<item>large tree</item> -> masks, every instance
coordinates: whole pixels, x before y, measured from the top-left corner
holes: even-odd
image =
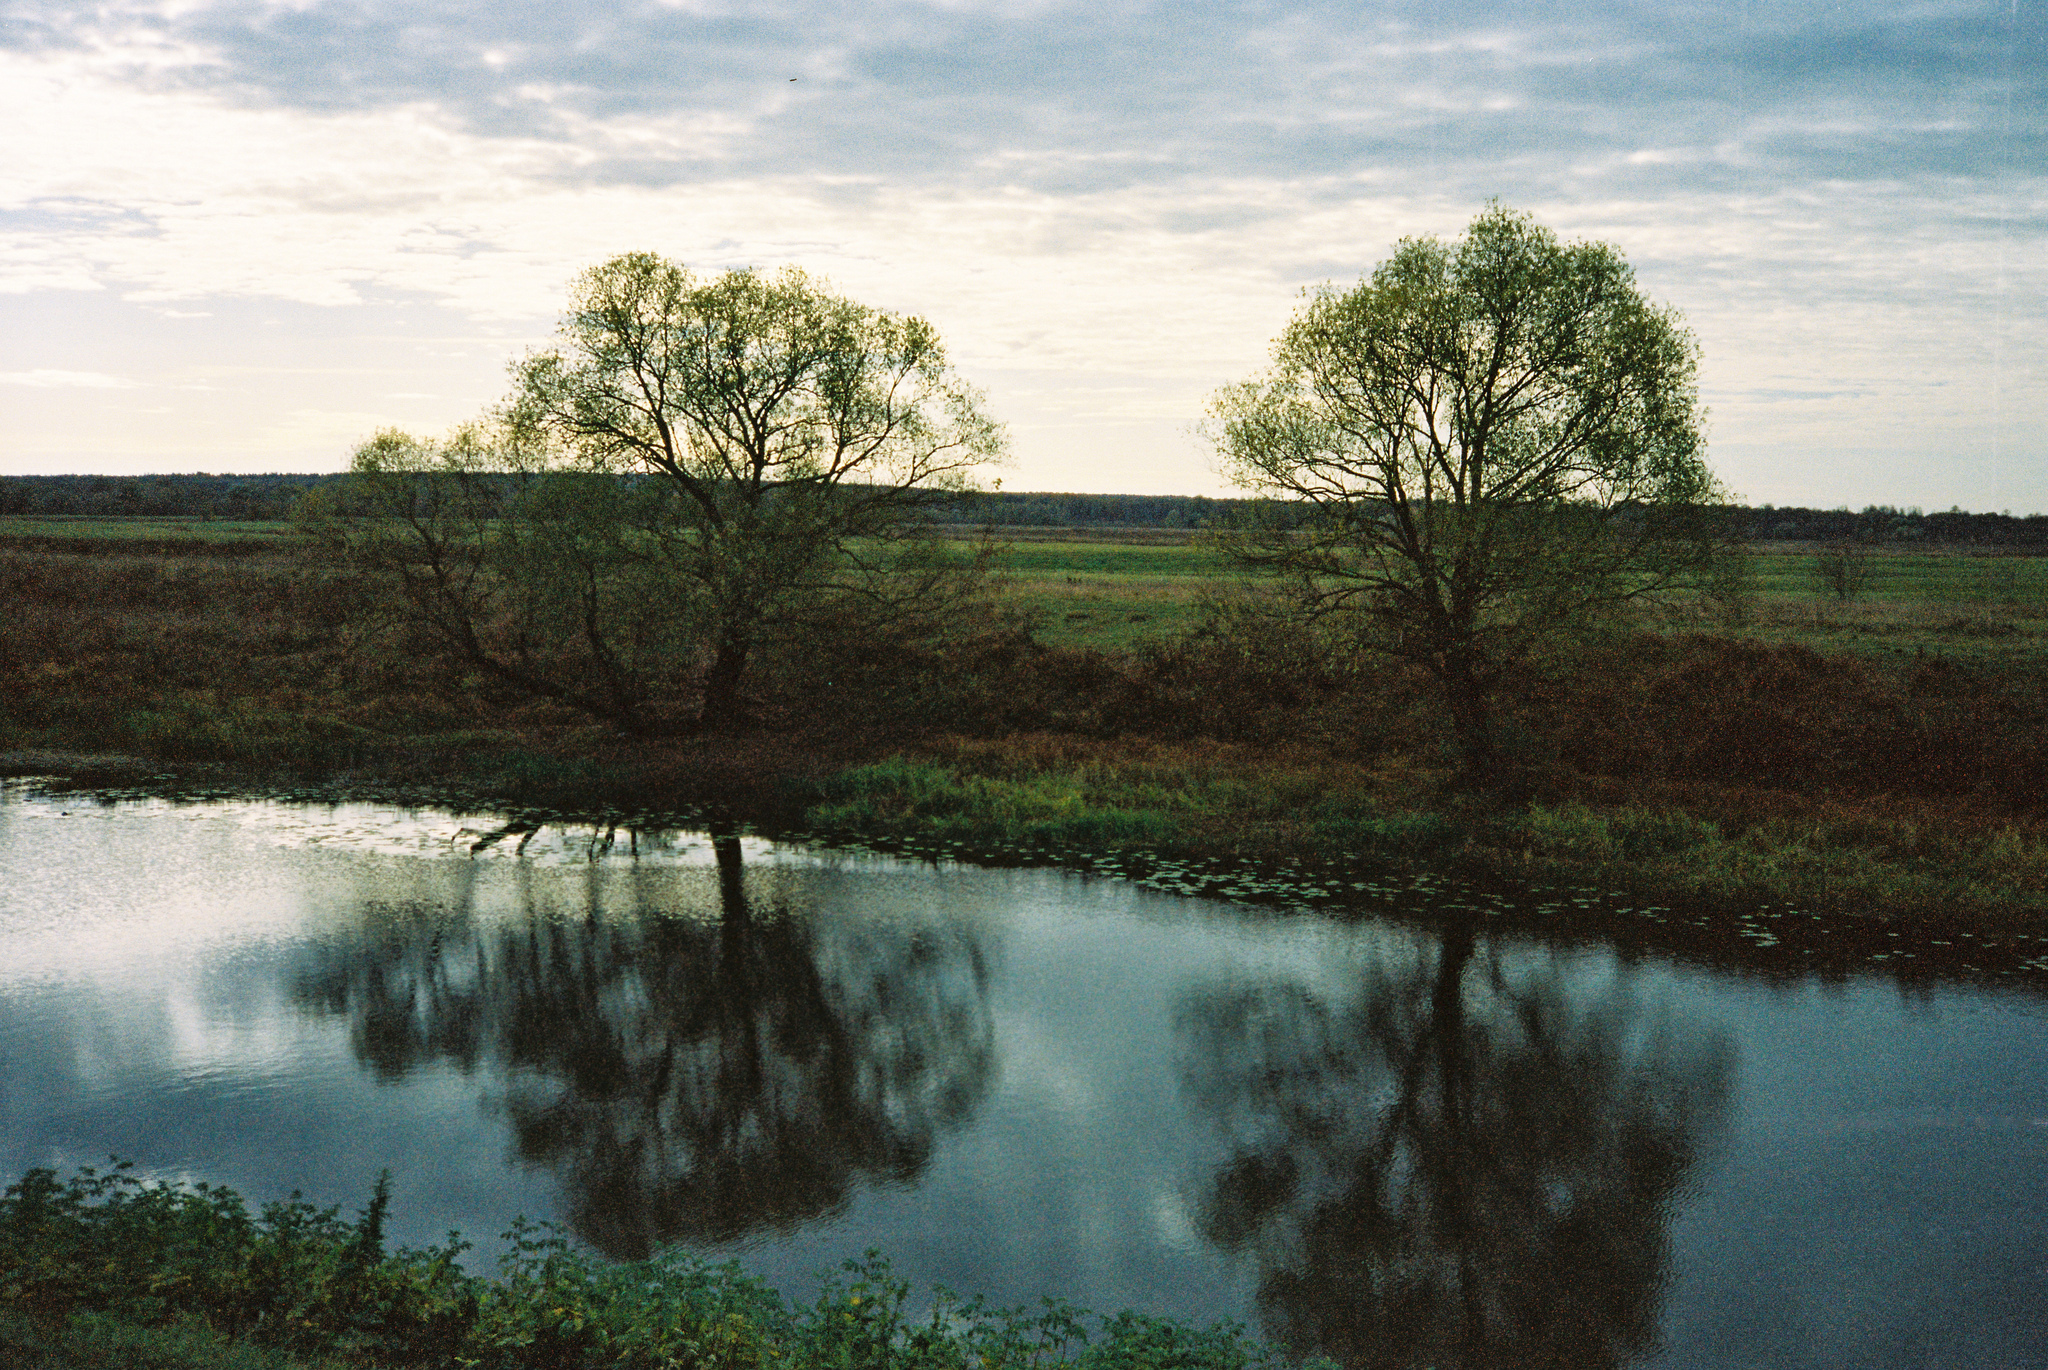
[[[1616,605],[1725,586],[1729,567],[1719,488],[1705,464],[1695,377],[1698,348],[1676,313],[1647,301],[1617,249],[1599,242],[1565,243],[1525,215],[1494,204],[1455,242],[1413,237],[1353,290],[1313,292],[1276,342],[1270,370],[1215,397],[1210,427],[1232,480],[1268,501],[1263,513],[1225,538],[1242,563],[1277,574],[1289,608],[1359,644],[1417,663],[1435,679],[1469,763],[1483,774],[1494,760],[1493,696],[1547,638]]]
[[[765,648],[800,642],[812,656],[853,639],[869,654],[908,634],[936,634],[981,582],[990,549],[964,553],[938,539],[928,515],[972,491],[979,468],[1004,456],[1004,432],[952,368],[931,325],[841,298],[793,268],[770,275],[736,269],[702,278],[653,254],[626,254],[578,278],[555,345],[516,362],[512,395],[495,413],[438,441],[387,430],[359,447],[348,486],[307,499],[300,516],[352,559],[397,584],[409,623],[481,681],[574,706],[637,733],[661,728],[694,690],[696,725],[719,730],[746,718],[742,683]]]
[[[504,416],[514,444],[585,472],[653,475],[673,491],[672,565],[704,607],[710,653],[701,718],[714,726],[736,715],[747,664],[776,625],[824,600],[886,605],[929,589],[929,546],[905,542],[926,510],[971,490],[977,470],[1005,453],[1003,429],[983,411],[980,395],[955,374],[931,325],[833,295],[800,271],[733,270],[702,278],[652,253],[616,257],[579,277],[555,346],[522,360]]]

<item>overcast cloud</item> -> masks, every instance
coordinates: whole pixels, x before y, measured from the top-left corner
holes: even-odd
[[[1255,369],[1304,285],[1360,277],[1405,233],[1456,233],[1491,196],[1624,250],[1652,295],[1683,310],[1701,337],[1716,466],[1751,501],[2048,509],[2048,24],[2034,3],[1621,5],[896,4],[15,3],[0,28],[0,112],[12,130],[0,172],[0,408],[7,470],[339,469],[355,441],[386,422],[432,430],[473,414],[500,396],[505,361],[546,336],[573,273],[618,251],[649,248],[703,267],[796,261],[869,303],[928,314],[1014,433],[1010,489],[1221,490],[1192,428],[1210,391]]]

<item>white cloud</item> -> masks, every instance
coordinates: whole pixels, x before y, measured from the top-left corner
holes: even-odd
[[[97,372],[72,371],[42,368],[28,371],[0,372],[0,383],[39,389],[83,388],[88,389],[122,389],[139,388],[138,383],[121,377]]]
[[[1700,34],[1635,12],[1587,10],[1573,28],[1510,25],[1488,6],[1411,23],[1392,10],[1248,20],[1233,11],[1057,5],[857,6],[852,11],[698,6],[628,13],[561,5],[413,16],[367,0],[352,8],[300,5],[293,43],[224,7],[48,9],[49,44],[0,52],[0,118],[21,131],[0,171],[0,292],[43,325],[58,292],[114,293],[147,306],[168,354],[202,337],[226,374],[290,353],[275,381],[234,393],[250,436],[308,452],[406,414],[355,413],[364,394],[413,408],[433,396],[470,413],[495,399],[504,359],[545,336],[574,272],[615,252],[646,247],[706,268],[798,262],[866,301],[932,316],[962,367],[1016,416],[1017,486],[1082,486],[1112,469],[1127,488],[1216,489],[1187,432],[1211,390],[1258,367],[1303,284],[1357,279],[1407,233],[1455,233],[1490,194],[1529,208],[1562,231],[1617,241],[1654,295],[1684,310],[1705,344],[1704,385],[1739,489],[1779,480],[1805,446],[1958,450],[1940,480],[1974,481],[1971,453],[1997,444],[2004,465],[1982,494],[1823,490],[1838,466],[1806,464],[1816,500],[2048,505],[2048,178],[2026,160],[2040,74],[2009,66],[2019,113],[1972,62],[1967,18],[1915,12],[1793,21],[1764,33]],[[4,329],[8,375],[98,375],[106,340],[68,333]],[[427,301],[464,326],[374,347],[361,332],[389,300]],[[223,324],[261,301],[298,304],[292,336],[246,342]],[[203,435],[137,429],[134,442],[219,446],[222,417]],[[354,395],[308,388],[321,368],[368,370]],[[105,450],[100,435],[47,439],[45,450]],[[52,413],[40,433],[108,419]]]

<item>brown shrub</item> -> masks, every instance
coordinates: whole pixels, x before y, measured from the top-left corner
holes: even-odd
[[[1556,737],[1565,762],[1581,774],[1641,781],[1963,796],[2024,806],[2038,803],[2039,777],[2048,773],[2048,695],[2036,681],[1933,658],[1903,668],[1809,649],[1700,636],[1673,638],[1646,636],[1615,645],[1524,702],[1523,709]]]

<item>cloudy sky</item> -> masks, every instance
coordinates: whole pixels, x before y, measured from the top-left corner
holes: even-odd
[[[1223,493],[1212,456],[1192,430],[1211,391],[1256,369],[1305,285],[1360,278],[1405,234],[1456,234],[1491,197],[1623,250],[1649,294],[1684,311],[1700,338],[1714,465],[1747,501],[2048,511],[2048,29],[2041,0],[1940,0],[1351,4],[628,0],[3,0],[0,52],[0,472],[334,470],[378,426],[438,431],[502,397],[508,360],[547,338],[575,272],[619,251],[649,249],[703,268],[796,262],[867,303],[929,316],[1014,438],[1006,488]]]

